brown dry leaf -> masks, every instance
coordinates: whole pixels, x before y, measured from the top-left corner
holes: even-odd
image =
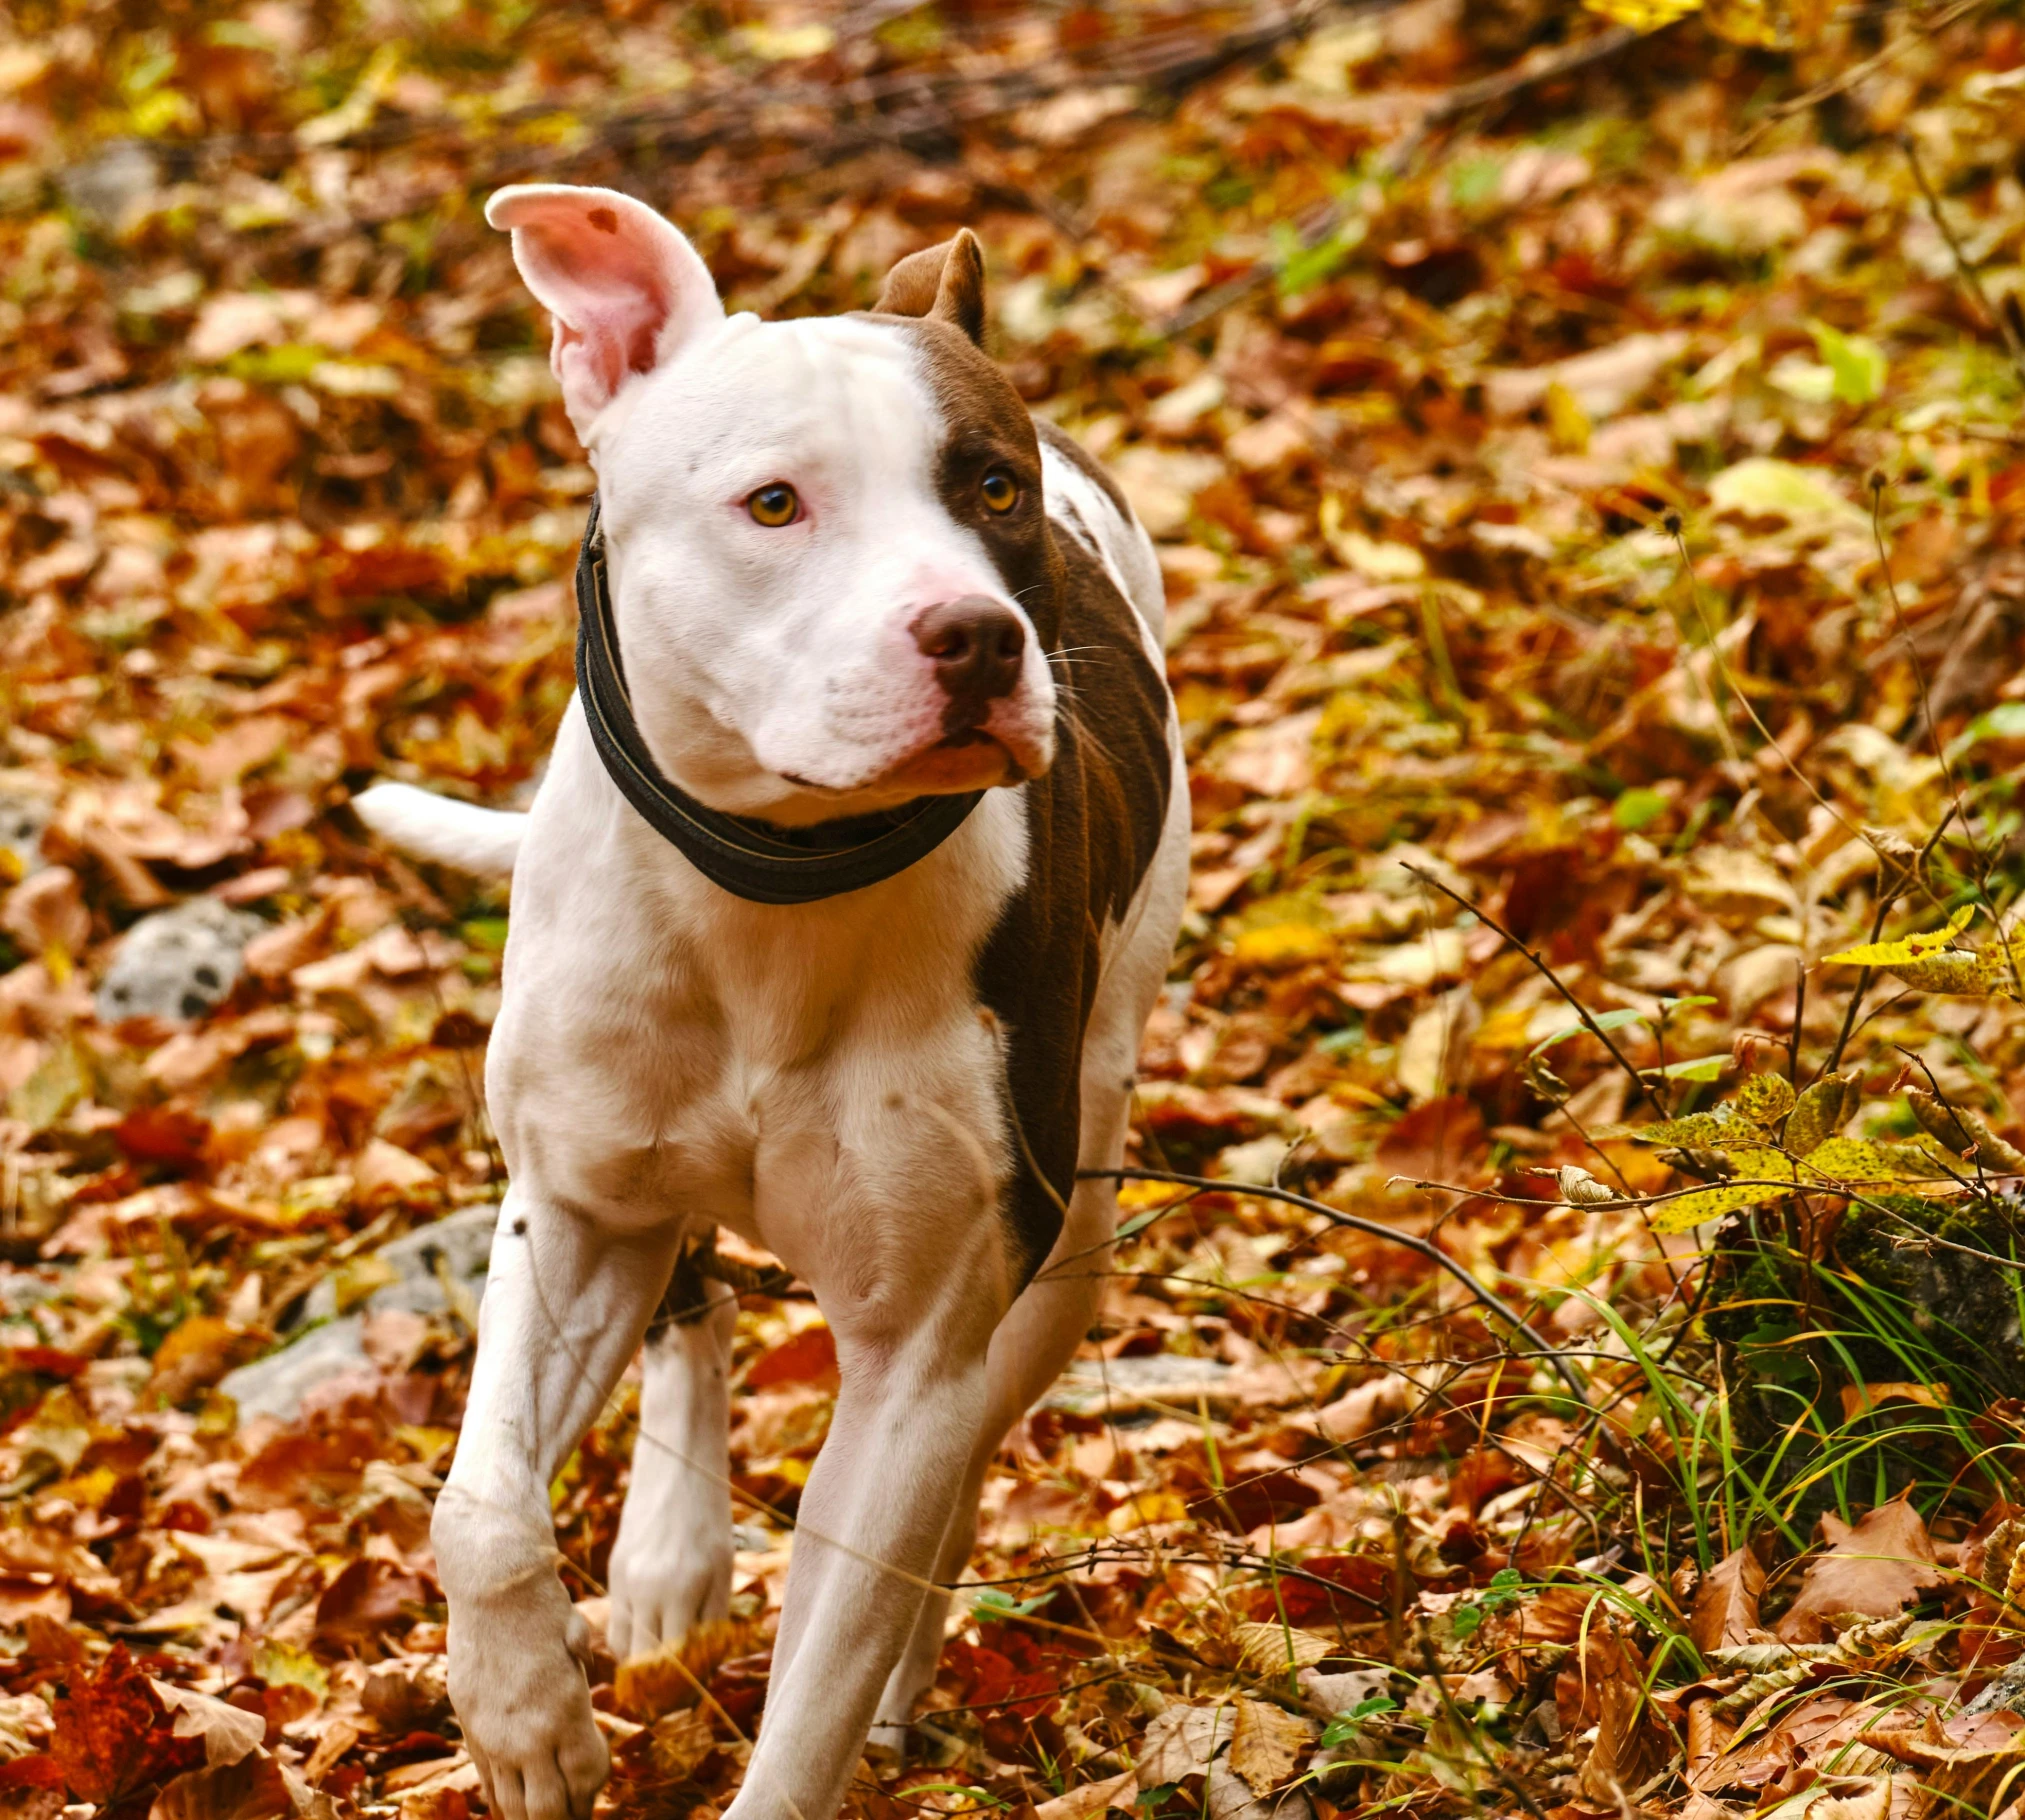
[[[709,1719],[702,1711],[691,1708],[665,1713],[650,1726],[649,1755],[657,1772],[672,1778],[686,1777],[715,1746],[716,1741]]]
[[[1705,1659],[1717,1650],[1745,1644],[1758,1626],[1760,1600],[1766,1580],[1765,1565],[1748,1545],[1732,1552],[1711,1569],[1697,1588],[1688,1626],[1690,1638]]]
[[[168,1783],[155,1798],[147,1820],[274,1820],[281,1815],[299,1820],[337,1820],[338,1808],[328,1796],[313,1792],[307,1781],[262,1750],[231,1762],[185,1773]]]
[[[1646,1665],[1635,1645],[1610,1622],[1592,1636],[1592,1647],[1583,1656],[1595,1687],[1599,1710],[1597,1737],[1581,1769],[1577,1788],[1586,1801],[1621,1808],[1663,1762],[1663,1747],[1646,1693]]]
[[[2025,1718],[2011,1711],[1957,1716],[1944,1723],[1929,1709],[1917,1725],[1875,1730],[1865,1741],[1917,1772],[1921,1812],[1977,1812],[1995,1814],[2017,1799],[2025,1783]]]
[[[106,1805],[149,1781],[174,1756],[173,1741],[148,1677],[136,1668],[123,1645],[117,1645],[93,1673],[74,1667],[56,1687],[52,1704],[54,1720],[50,1754],[64,1783],[76,1800]]]
[[[265,1718],[218,1699],[151,1678],[149,1684],[162,1704],[173,1713],[172,1734],[177,1737],[202,1739],[207,1767],[235,1764],[262,1745],[266,1729]]]
[[[1280,1675],[1312,1665],[1340,1651],[1340,1647],[1327,1638],[1310,1631],[1281,1624],[1242,1621],[1231,1633],[1238,1645],[1240,1666],[1247,1672],[1259,1676]]]
[[[1130,1808],[1139,1784],[1136,1771],[1128,1770],[1112,1777],[1080,1785],[1055,1798],[1039,1804],[1034,1810],[1035,1820],[1089,1820],[1111,1808]]]
[[[1312,1723],[1269,1702],[1240,1698],[1236,1703],[1229,1766],[1260,1798],[1287,1781],[1317,1734]]]
[[[703,1685],[722,1663],[751,1649],[755,1632],[749,1621],[727,1618],[706,1620],[690,1629],[683,1637],[647,1655],[632,1657],[618,1665],[614,1682],[614,1698],[621,1711],[646,1723],[699,1702]]]
[[[1905,1496],[1872,1509],[1852,1529],[1831,1516],[1823,1519],[1823,1531],[1832,1531],[1828,1550],[1808,1563],[1797,1599],[1773,1629],[1781,1641],[1797,1644],[1817,1643],[1835,1635],[1832,1620],[1847,1617],[1871,1619],[1893,1616],[1915,1598],[1947,1583],[1936,1567],[1934,1549],[1924,1521]]]

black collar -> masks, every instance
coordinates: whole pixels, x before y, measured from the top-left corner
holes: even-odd
[[[856,891],[890,878],[934,850],[964,821],[983,793],[925,796],[882,814],[829,821],[793,831],[714,810],[679,789],[658,771],[634,719],[618,646],[598,504],[594,499],[576,569],[575,584],[580,620],[576,659],[578,693],[594,743],[608,775],[637,812],[711,882],[749,902],[798,905]]]

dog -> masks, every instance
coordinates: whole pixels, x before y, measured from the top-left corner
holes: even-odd
[[[984,260],[969,231],[897,264],[870,312],[772,322],[726,313],[700,255],[658,212],[613,190],[539,184],[500,191],[486,211],[553,324],[552,367],[599,486],[580,570],[579,685],[528,813],[495,812],[391,783],[361,793],[357,812],[386,841],[424,858],[513,876],[513,914],[486,1074],[507,1175],[462,1437],[432,1522],[448,1613],[449,1691],[492,1810],[504,1820],[585,1820],[609,1767],[581,1663],[589,1636],[559,1577],[547,1489],[646,1337],[637,1453],[610,1566],[610,1647],[621,1657],[650,1651],[727,1612],[732,1561],[726,1388],[735,1294],[704,1267],[702,1317],[656,1320],[683,1249],[720,1226],[768,1250],[813,1290],[835,1338],[840,1384],[830,1433],[802,1496],[762,1727],[730,1820],[828,1820],[869,1736],[899,1745],[935,1667],[990,1458],[1087,1334],[1109,1253],[1121,1166],[1140,1037],[1168,968],[1185,893],[1189,816],[1178,724],[1162,671],[1162,581],[1151,543],[1115,484],[1071,439],[1031,414],[984,351]]]

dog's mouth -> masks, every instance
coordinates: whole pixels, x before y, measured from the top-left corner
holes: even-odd
[[[891,769],[880,781],[882,786],[905,787],[919,794],[961,792],[1021,782],[1027,774],[1006,743],[980,727],[954,730]]]

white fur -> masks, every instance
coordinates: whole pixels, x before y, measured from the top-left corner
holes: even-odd
[[[896,1740],[935,1665],[952,1580],[969,1557],[978,1484],[1005,1431],[1073,1353],[1093,1314],[1116,1208],[1110,1183],[1080,1182],[1052,1257],[1018,1294],[999,1208],[1014,1161],[1001,1110],[1002,1036],[974,1002],[973,961],[1029,864],[1021,790],[993,790],[942,847],[881,885],[805,906],[755,906],[709,885],[627,807],[603,771],[574,702],[519,842],[480,812],[385,788],[360,799],[374,826],[435,856],[515,870],[514,912],[488,1066],[489,1100],[509,1173],[461,1442],[434,1520],[439,1573],[450,1603],[450,1693],[500,1820],[587,1820],[607,1763],[576,1657],[585,1641],[555,1571],[547,1487],[635,1352],[685,1233],[718,1223],[777,1254],[813,1290],[835,1335],[842,1381],[832,1426],[801,1503],[763,1730],[728,1820],[829,1820],[874,1719]],[[810,820],[878,802],[880,770],[915,737],[933,693],[899,634],[919,603],[1002,586],[974,540],[937,502],[929,469],[935,403],[899,331],[867,323],[715,324],[693,298],[678,349],[598,400],[595,359],[575,376],[612,542],[615,605],[636,714],[657,760],[683,787],[719,808]],[[612,1562],[613,1645],[640,1653],[725,1610],[730,1564],[724,1375],[731,1317],[724,1311],[649,1348],[639,1452]],[[1106,931],[1081,1080],[1082,1165],[1120,1162],[1139,1035],[1167,966],[1185,884],[1189,804],[1170,712],[1173,789],[1158,856],[1122,922]],[[813,503],[808,536],[781,542],[731,509],[753,486],[788,478]],[[1052,737],[1054,694],[1036,648],[1001,737]],[[1120,544],[1110,554],[1150,635],[1159,622],[1158,577]],[[1102,500],[1078,503],[1086,536],[1136,535]]]
[[[524,813],[488,810],[403,784],[374,785],[353,798],[352,805],[364,823],[388,843],[415,856],[478,874],[511,874],[528,819]]]

